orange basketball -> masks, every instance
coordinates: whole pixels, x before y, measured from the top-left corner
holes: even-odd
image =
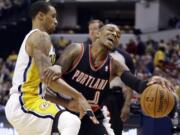
[[[162,87],[162,86],[158,84],[155,84],[148,86],[143,92],[140,97],[140,102],[142,110],[145,114],[151,117],[156,118],[160,118],[168,115],[172,110],[175,104],[175,100],[173,95],[172,92],[169,91]]]

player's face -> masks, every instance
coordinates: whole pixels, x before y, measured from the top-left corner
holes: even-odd
[[[56,9],[53,7],[51,6],[49,7],[50,9],[46,15],[45,16],[45,20],[44,20],[46,24],[46,27],[47,31],[51,33],[52,32],[56,29],[57,24],[58,24],[57,20],[56,16],[57,18]]]
[[[105,25],[102,29],[101,31],[100,29],[100,34],[99,38],[102,45],[103,44],[107,49],[112,50],[118,46],[119,44],[120,37],[121,35],[120,30],[116,25],[112,24],[109,24]]]
[[[95,41],[96,37],[97,32],[98,34],[99,28],[99,23],[97,22],[96,22],[89,24],[89,25],[88,29],[89,27],[89,38],[92,40],[90,41]]]

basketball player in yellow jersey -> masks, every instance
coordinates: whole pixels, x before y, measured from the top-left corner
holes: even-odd
[[[18,56],[13,78],[13,85],[10,91],[10,97],[6,105],[5,110],[6,116],[8,120],[18,132],[21,135],[51,135],[54,120],[58,119],[56,127],[61,135],[77,135],[79,131],[80,125],[80,121],[78,117],[64,110],[64,108],[45,100],[43,96],[45,93],[45,89],[42,88],[47,86],[51,88],[56,91],[73,98],[69,103],[74,102],[78,103],[80,107],[79,109],[81,114],[87,111],[87,110],[91,112],[91,107],[82,95],[77,91],[71,87],[61,79],[61,66],[55,65],[52,66],[55,56],[54,50],[48,34],[52,32],[55,28],[57,24],[56,15],[56,11],[54,7],[49,3],[41,1],[33,3],[31,8],[30,13],[32,20],[32,29],[26,36],[21,46]],[[99,123],[93,115],[91,118],[94,123]],[[43,83],[47,85],[43,86]],[[69,107],[67,103],[67,108]]]

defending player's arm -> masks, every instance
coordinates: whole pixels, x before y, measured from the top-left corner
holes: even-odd
[[[52,66],[50,59],[48,55],[50,50],[51,45],[52,45],[49,35],[44,32],[35,32],[37,33],[33,34],[30,40],[31,44],[30,51],[30,56],[32,56],[38,68],[42,81],[48,85],[50,87],[57,92],[61,92],[66,95],[71,96],[71,97],[76,99],[82,96],[81,95],[78,91],[77,91],[64,82],[62,79],[52,79],[55,77],[61,78],[61,67],[57,65]]]
[[[60,79],[61,75],[61,67],[56,65],[52,66],[50,60],[50,59],[48,56],[50,49],[50,48],[52,44],[49,36],[47,33],[38,31],[31,35],[31,36],[28,41],[28,45],[26,45],[26,50],[29,55],[34,59],[35,63],[36,64],[39,71],[40,76],[42,81],[55,91],[71,97],[79,102],[81,106],[84,111],[85,112],[90,109],[91,109],[90,105],[88,103],[81,93],[76,90],[65,82],[64,80]],[[93,121],[94,123],[98,123],[94,115],[93,117]]]
[[[71,111],[75,112],[79,113],[78,112],[82,111],[78,102],[75,100],[71,98],[65,98],[65,97],[60,95],[60,93],[57,97],[56,93],[55,93],[51,91],[51,92],[50,94],[49,90],[46,91],[45,99],[57,104],[58,104],[65,107],[66,108]]]
[[[142,93],[145,88],[149,85],[154,83],[158,83],[162,85],[163,87],[167,87],[170,91],[173,91],[174,90],[172,85],[169,81],[164,78],[157,76],[155,76],[151,78],[148,80],[141,80],[136,77],[131,73],[126,65],[122,63],[120,63],[117,61],[113,59],[112,62],[112,78],[113,76],[117,76],[121,77],[121,79],[125,85],[129,86],[132,89],[138,92],[138,93]]]

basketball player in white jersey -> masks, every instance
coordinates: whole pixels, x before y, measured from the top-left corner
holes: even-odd
[[[68,96],[72,97],[72,100],[68,103],[75,102],[80,106],[79,110],[81,115],[89,109],[91,112],[91,107],[82,95],[77,91],[66,83],[61,79],[61,67],[57,65],[52,65],[55,60],[55,54],[48,33],[51,33],[55,28],[57,24],[56,15],[56,10],[50,3],[39,1],[32,4],[30,11],[30,15],[32,19],[32,29],[26,36],[21,46],[18,57],[14,73],[13,80],[13,85],[10,91],[10,97],[6,105],[5,110],[6,116],[8,120],[17,131],[18,131],[19,135],[51,135],[52,129],[55,120],[57,122],[57,126],[58,132],[62,135],[77,135],[79,131],[80,125],[80,121],[78,117],[64,110],[64,108],[48,101],[43,98],[45,91],[42,86],[42,83],[56,91]],[[99,123],[94,116],[90,117],[94,123]],[[67,103],[67,108],[69,107]]]

